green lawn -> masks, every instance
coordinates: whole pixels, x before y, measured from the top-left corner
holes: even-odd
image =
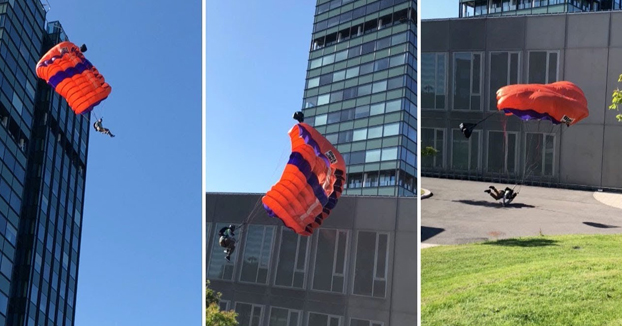
[[[422,250],[421,259],[422,282],[421,315],[422,326],[441,325],[488,325],[605,326],[622,325],[622,235],[590,235],[509,239],[469,245],[432,247]]]

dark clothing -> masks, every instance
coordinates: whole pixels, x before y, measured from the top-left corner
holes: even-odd
[[[494,186],[490,186],[489,189],[485,190],[485,192],[489,193],[494,199],[498,200],[502,199],[504,205],[508,204],[518,195],[511,188],[507,187],[502,191],[497,190]]]
[[[102,123],[103,119],[102,117],[101,119],[97,120],[93,125],[95,130],[98,132],[108,135],[111,137],[115,137],[110,131],[108,128],[104,128]]]
[[[236,241],[234,232],[234,228],[230,227],[224,227],[218,231],[220,237],[219,242],[220,246],[226,249],[225,252],[227,254],[225,258],[229,261],[231,256],[235,249],[235,245]]]

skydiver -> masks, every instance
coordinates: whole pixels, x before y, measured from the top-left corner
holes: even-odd
[[[516,197],[518,193],[515,193],[512,188],[507,187],[502,191],[497,190],[494,186],[490,186],[489,189],[485,190],[485,192],[490,194],[495,200],[499,200],[501,199],[504,206],[510,203]]]
[[[93,125],[95,130],[111,137],[115,137],[110,131],[108,128],[104,128],[102,124],[103,118],[103,117],[99,119]]]
[[[224,227],[219,230],[219,243],[221,247],[226,248],[224,251],[227,254],[225,258],[229,261],[231,256],[235,249],[235,245],[236,241],[234,232],[236,227],[233,225],[229,225],[228,227]]]

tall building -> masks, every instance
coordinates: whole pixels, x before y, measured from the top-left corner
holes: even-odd
[[[459,17],[488,16],[528,15],[539,14],[562,13],[595,11],[618,10],[622,9],[622,0],[459,0]]]
[[[615,89],[622,86],[618,81],[622,67],[622,10],[501,17],[487,17],[423,20],[421,32],[421,92],[421,146],[432,146],[438,150],[437,155],[422,158],[422,175],[476,180],[513,184],[528,184],[586,189],[622,188],[622,177],[618,164],[622,158],[619,142],[622,136],[622,124],[614,118],[618,111],[608,109]],[[548,121],[524,122],[514,116],[506,116],[496,111],[496,90],[505,85],[531,83],[549,83],[564,80],[577,84],[584,92],[588,103],[589,117],[569,127],[562,125],[555,126]],[[475,123],[485,118],[489,118],[480,124],[468,140],[458,128],[461,122]]]
[[[260,194],[230,194],[208,193],[206,197],[206,274],[211,283],[210,288],[222,293],[221,309],[237,311],[239,325],[252,326],[411,326],[417,324],[417,261],[417,197],[342,196],[338,204],[319,229],[308,237],[298,235],[283,225],[279,219],[268,217],[262,206]],[[218,243],[220,229],[231,224],[239,225],[250,219],[250,224],[236,231],[237,245],[230,262],[226,260],[224,250]]]
[[[412,196],[416,194],[417,158],[417,2],[412,0],[332,0],[318,0],[316,9],[303,103],[304,120],[322,133],[342,154],[347,164],[347,183],[343,194],[349,195]]]
[[[0,185],[0,229],[2,236],[0,263],[0,325],[74,325],[79,255],[89,131],[88,117],[76,116],[59,95],[36,76],[35,67],[40,57],[55,44],[67,38],[59,22],[45,23],[46,10],[38,0],[0,0],[0,154],[2,158]]]

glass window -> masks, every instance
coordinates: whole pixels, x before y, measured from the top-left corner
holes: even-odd
[[[279,258],[276,270],[275,285],[303,289],[305,288],[308,255],[310,246],[309,238],[301,236],[285,228],[282,228],[281,235],[281,244],[279,248]]]
[[[346,70],[342,70],[341,71],[335,72],[333,75],[333,82],[341,81],[341,80],[345,79]]]
[[[361,53],[363,55],[368,54],[374,52],[375,46],[375,42],[373,41],[370,42],[362,44],[362,48]]]
[[[349,49],[348,54],[348,59],[353,58],[360,55],[361,53],[361,46],[359,45],[354,47],[353,47]]]
[[[386,102],[385,111],[386,113],[398,111],[401,109],[401,105],[402,101],[400,100],[393,100],[395,101]]]
[[[359,66],[355,67],[347,69],[346,74],[346,79],[353,78],[353,77],[357,77],[359,73]]]
[[[354,109],[347,109],[341,111],[341,121],[348,121],[354,119]]]
[[[351,155],[350,160],[350,164],[359,164],[364,163],[365,159],[365,151],[358,151],[356,152],[352,152]]]
[[[348,55],[348,51],[347,49],[336,53],[335,54],[335,62],[338,62],[347,59]]]
[[[353,290],[352,294],[383,298],[386,296],[386,280],[388,272],[388,234],[375,232],[363,231],[358,231],[357,248]]]
[[[328,104],[330,99],[330,94],[324,94],[319,96],[318,95],[317,104],[318,106]]]
[[[343,100],[343,91],[337,91],[330,94],[330,102],[333,103],[338,102]]]
[[[371,116],[378,115],[384,113],[385,107],[385,103],[383,102],[379,103],[378,103],[371,105],[370,110],[370,114]]]
[[[369,116],[370,106],[368,105],[363,105],[365,106],[356,107],[355,110],[355,118],[363,118]]]
[[[392,124],[388,124],[384,126],[384,132],[383,136],[391,136],[398,135],[399,133],[399,123],[394,123]]]
[[[461,131],[457,129],[452,129],[452,169],[467,171],[475,171],[479,170],[479,148],[480,130],[474,130],[469,139],[465,138]]]
[[[335,55],[333,54],[329,54],[331,55],[324,56],[322,62],[322,64],[323,66],[334,63]]]
[[[269,326],[301,326],[301,319],[302,313],[300,310],[296,310],[277,307],[271,307],[270,315]]]
[[[323,86],[329,84],[333,82],[333,75],[332,73],[330,74],[326,74],[319,77],[319,86]]]
[[[353,135],[353,131],[351,130],[347,130],[339,133],[338,142],[339,143],[345,143],[352,142]]]
[[[397,76],[399,77],[395,77],[388,80],[387,85],[387,89],[390,90],[402,87],[404,86],[404,77],[402,76]]]
[[[383,326],[385,325],[381,322],[367,320],[352,318],[350,321],[350,326]]]
[[[455,87],[454,94],[454,110],[473,110],[477,111],[481,109],[480,95],[481,83],[482,78],[481,77],[482,71],[481,67],[482,55],[478,53],[467,53],[454,53],[454,83]]]
[[[387,87],[387,80],[382,80],[384,81],[381,81],[374,83],[372,89],[372,93],[374,93],[386,91]]]
[[[376,41],[376,50],[379,50],[390,47],[391,45],[391,37],[385,37],[387,38],[380,39]]]
[[[380,71],[388,68],[389,66],[389,58],[385,58],[375,61],[374,70],[375,71]]]
[[[496,91],[500,88],[504,86],[518,83],[519,61],[518,62],[519,52],[492,52],[490,55],[490,75],[489,84],[490,96],[489,109],[497,111],[497,105]]]
[[[488,149],[487,172],[504,174],[507,173],[514,173],[516,172],[518,153],[518,149],[517,142],[518,138],[516,133],[497,131],[489,131],[488,136]]]
[[[309,312],[308,322],[307,325],[320,326],[341,326],[341,317],[337,316],[319,313],[311,312]]]
[[[366,84],[368,85],[359,86],[358,91],[358,96],[363,96],[371,94],[372,86],[371,84]]]
[[[380,171],[379,184],[379,186],[392,186],[396,185],[396,171],[394,170],[391,170],[387,171]]]
[[[525,139],[525,168],[524,175],[541,176],[554,176],[554,171],[555,135],[539,133],[527,133]]]
[[[267,284],[271,256],[274,237],[274,226],[248,225],[246,232],[246,240],[244,246],[244,253],[240,278],[240,281],[245,282]]]
[[[353,131],[353,141],[358,141],[365,140],[367,135],[367,128],[362,128],[364,129],[358,129]]]
[[[333,112],[328,114],[327,123],[329,124],[336,123],[340,121],[341,112]]]
[[[324,115],[319,115],[315,117],[315,120],[314,125],[316,126],[325,125],[327,121],[327,114],[322,114]]]
[[[394,148],[388,148],[382,149],[382,155],[381,160],[384,161],[397,160],[398,156],[398,148],[396,147],[392,147]]]
[[[381,151],[380,149],[376,149],[374,150],[368,150],[366,153],[365,162],[367,163],[376,162],[380,161]]]
[[[309,69],[314,69],[319,67],[322,66],[322,58],[319,58],[312,60],[310,64]]]
[[[392,46],[403,43],[407,41],[407,33],[405,32],[392,36],[391,39],[391,44]]]
[[[315,97],[306,98],[305,101],[305,108],[311,108],[317,106],[317,97],[313,96]]]
[[[314,275],[312,289],[316,290],[343,293],[345,286],[345,276],[346,262],[348,254],[348,233],[344,230],[339,230],[322,228],[318,230],[317,234],[318,240],[316,244],[316,259],[314,267]],[[310,325],[321,325],[312,322]]]
[[[343,99],[346,100],[351,99],[357,97],[358,89],[357,87],[353,87],[343,90]]]
[[[405,62],[406,53],[390,57],[389,61],[389,65],[390,67],[394,67],[405,64],[406,60]]]
[[[256,326],[260,326],[261,324],[263,306],[254,304],[238,302],[235,305],[235,312],[239,314],[236,319],[239,323],[241,325]]]
[[[378,138],[382,137],[383,127],[384,126],[377,126],[375,127],[369,127],[368,130],[368,139],[371,139]]]
[[[359,75],[364,75],[373,72],[374,64],[374,62],[370,62],[360,66]]]
[[[333,133],[332,134],[328,134],[324,137],[332,144],[337,144],[338,142],[338,133]]]
[[[557,82],[558,68],[557,58],[558,54],[556,51],[531,51],[529,54],[529,68],[528,72],[529,83],[539,83],[543,84]]]

